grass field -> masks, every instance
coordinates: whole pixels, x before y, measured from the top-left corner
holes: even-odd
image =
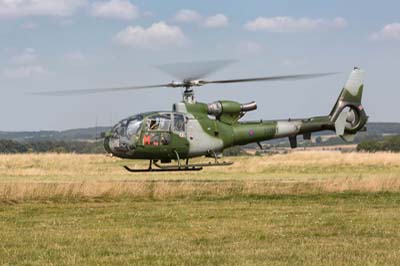
[[[232,166],[226,167],[208,168],[200,172],[132,174],[126,171],[121,167],[125,164],[143,168],[147,167],[147,162],[133,161],[126,161],[101,155],[47,154],[13,155],[0,155],[0,200],[34,200],[92,198],[115,198],[126,197],[138,199],[169,199],[187,197],[214,197],[286,194],[315,194],[329,192],[400,192],[400,154],[390,153],[365,154],[359,153],[321,152],[296,152],[283,155],[278,155],[259,157],[236,157],[228,159],[236,163]]]
[[[210,168],[197,173],[128,174],[120,166],[131,162],[99,155],[34,154],[28,155],[0,155],[0,265],[398,265],[400,260],[400,155],[385,153],[369,154],[326,152],[297,152],[284,155],[233,158],[235,165],[225,168]],[[146,164],[132,162],[138,167]]]

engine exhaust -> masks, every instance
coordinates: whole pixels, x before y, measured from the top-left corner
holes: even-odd
[[[257,103],[254,101],[252,101],[252,102],[244,104],[241,104],[241,111],[244,112],[252,111],[257,109]]]

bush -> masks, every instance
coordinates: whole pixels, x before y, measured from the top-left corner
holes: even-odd
[[[247,154],[239,147],[239,146],[236,146],[228,148],[223,151],[223,156],[238,156]]]
[[[396,136],[385,137],[383,140],[369,140],[361,142],[357,147],[357,150],[360,151],[372,152],[381,151],[385,151],[400,152],[400,135]]]
[[[91,142],[77,141],[49,141],[27,142],[21,142],[10,140],[0,140],[0,153],[43,153],[47,152],[66,153],[105,153],[103,146],[102,141]]]

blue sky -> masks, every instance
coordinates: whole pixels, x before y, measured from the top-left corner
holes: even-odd
[[[210,78],[235,78],[271,75],[339,71],[338,75],[312,80],[284,82],[239,84],[222,86],[214,85],[195,89],[198,101],[210,102],[220,99],[227,99],[245,102],[257,100],[259,111],[247,114],[247,119],[281,119],[328,114],[353,66],[358,66],[366,70],[364,105],[372,121],[389,121],[400,122],[398,105],[400,77],[400,1],[265,1],[258,0],[240,1],[210,0],[196,1],[72,0],[0,0],[0,89],[2,93],[0,130],[20,130],[63,129],[94,126],[97,118],[99,124],[109,125],[129,115],[150,110],[170,110],[173,103],[181,100],[181,91],[177,89],[155,89],[144,91],[64,97],[31,96],[31,92],[164,83],[174,79],[158,70],[153,66],[174,62],[223,59],[236,59],[236,63],[214,74]]]

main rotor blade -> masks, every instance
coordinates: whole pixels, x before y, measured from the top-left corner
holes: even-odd
[[[187,62],[167,64],[156,66],[159,70],[168,74],[183,81],[186,80],[195,80],[203,78],[235,62],[235,60],[216,60],[212,61]]]
[[[328,73],[323,73],[305,74],[287,75],[277,76],[261,77],[253,78],[235,79],[223,80],[205,81],[207,80],[202,81],[201,80],[202,84],[221,84],[230,83],[251,82],[268,81],[289,80],[294,80],[307,79],[320,77],[332,75],[337,74],[337,72],[332,72]]]
[[[125,91],[136,90],[154,88],[167,87],[171,87],[171,84],[161,84],[159,85],[137,86],[120,87],[110,88],[89,89],[75,90],[71,90],[49,91],[32,93],[35,95],[52,96],[60,96],[79,95],[90,94],[101,93],[112,92]]]
[[[42,92],[38,92],[32,93],[33,95],[52,96],[60,96],[79,95],[101,93],[136,90],[153,88],[170,87],[183,87],[200,86],[208,84],[222,84],[229,83],[252,82],[266,81],[289,80],[294,80],[314,78],[336,74],[338,73],[332,73],[301,74],[293,75],[275,76],[265,77],[251,78],[239,79],[219,80],[209,81],[203,80],[199,80],[197,85],[190,84],[191,80],[187,80],[183,82],[175,82],[164,84],[141,86],[131,86],[123,87],[105,88],[93,89],[71,90],[47,91]]]

